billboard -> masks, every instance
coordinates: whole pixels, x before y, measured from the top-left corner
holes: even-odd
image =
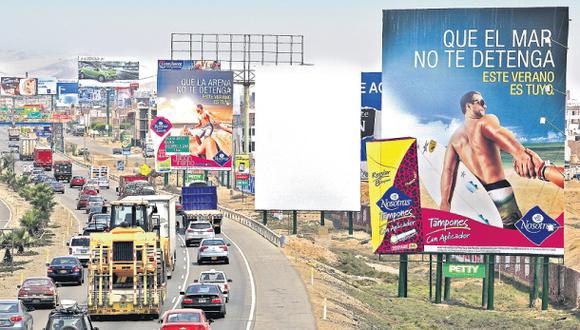
[[[255,118],[255,210],[323,210],[360,211],[360,114],[355,110],[360,108],[361,96],[360,91],[361,69],[346,65],[271,67],[256,67],[256,109],[264,109]]]
[[[57,79],[54,77],[39,77],[41,78],[37,78],[38,88],[37,86],[38,94],[39,95],[56,95],[57,93]]]
[[[564,255],[564,198],[563,181],[564,151],[564,125],[568,31],[568,8],[545,7],[540,8],[493,8],[398,10],[384,10],[383,15],[383,43],[382,47],[383,101],[383,137],[411,136],[417,139],[419,176],[421,185],[422,222],[421,235],[425,252]]]
[[[78,99],[79,105],[86,107],[96,107],[105,108],[107,104],[107,89],[100,87],[78,87]],[[114,93],[114,91],[109,91],[110,93]]]
[[[249,185],[250,169],[250,155],[246,154],[239,154],[235,156],[235,186],[241,188]]]
[[[139,61],[132,61],[99,57],[80,57],[78,60],[78,78],[80,86],[115,87],[128,87],[133,83],[139,80]]]
[[[78,90],[78,82],[57,82],[56,105],[58,107],[65,107],[78,106],[79,99]]]
[[[37,95],[37,78],[29,78],[7,77],[0,77],[0,95],[5,96],[33,96]]]
[[[150,128],[150,134],[153,138],[157,171],[167,171],[171,169],[185,169],[230,170],[232,166],[232,150],[233,73],[229,71],[215,71],[195,70],[193,61],[187,61],[159,60],[158,65],[157,89],[158,93],[157,106],[157,117],[153,119]],[[188,136],[189,153],[184,154],[167,155],[165,148],[165,140],[169,137]]]
[[[382,72],[362,72],[361,75],[361,155],[361,180],[366,181],[368,180],[367,160],[365,144],[366,142],[380,137],[381,108]]]

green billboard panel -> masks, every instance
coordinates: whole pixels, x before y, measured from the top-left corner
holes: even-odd
[[[444,277],[459,278],[486,278],[486,264],[478,264],[456,263],[445,263],[443,269]]]

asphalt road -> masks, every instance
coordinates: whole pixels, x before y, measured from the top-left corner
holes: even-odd
[[[1,200],[0,201],[0,229],[3,229],[8,223],[9,222],[12,215],[10,210],[5,201]]]
[[[223,236],[232,243],[230,265],[196,265],[197,248],[185,248],[182,241],[178,246],[176,267],[172,279],[168,281],[167,294],[163,309],[165,311],[179,306],[180,300],[179,291],[195,280],[201,271],[214,268],[225,271],[228,277],[233,280],[230,299],[225,318],[215,320],[211,329],[315,329],[315,323],[312,311],[304,285],[294,268],[279,249],[248,228],[235,222],[224,219]],[[114,329],[121,326],[127,329],[159,329],[159,324],[155,321],[133,320],[129,322],[95,322],[95,326],[102,330]],[[79,232],[86,223],[86,213],[76,210],[78,190],[67,188],[65,194],[56,197],[63,205],[73,210],[78,221]],[[60,299],[74,299],[81,303],[86,303],[86,284],[81,286],[64,286],[59,288]],[[33,312],[35,329],[42,329],[46,323],[50,310],[38,310]],[[111,180],[111,189],[102,191],[102,195],[109,201],[118,199],[115,192],[116,183]],[[7,128],[0,128],[0,150],[7,150]],[[73,175],[87,175],[87,169],[73,164]],[[95,144],[88,144],[89,150],[101,152],[102,147]],[[17,162],[17,171],[21,171],[22,162]],[[62,155],[57,155],[54,159],[64,159]]]

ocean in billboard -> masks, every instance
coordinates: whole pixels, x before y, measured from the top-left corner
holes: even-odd
[[[59,107],[69,107],[73,105],[77,107],[79,102],[78,87],[78,82],[57,82],[57,88],[56,105]]]
[[[495,253],[563,255],[564,195],[563,185],[566,70],[568,35],[568,8],[545,7],[541,8],[513,8],[385,10],[383,14],[382,79],[383,137],[393,138],[410,135],[417,139],[423,225],[421,234],[425,252]]]
[[[194,61],[183,61],[159,60],[158,67],[157,89],[158,93],[157,106],[157,118],[152,121],[151,131],[156,152],[156,170],[161,171],[166,171],[170,169],[202,169],[227,170],[231,169],[232,163],[233,72],[229,71],[216,71],[196,70]],[[189,154],[168,155],[165,152],[165,141],[168,136],[189,136]]]
[[[129,84],[139,80],[139,61],[129,61],[117,59],[112,59],[96,57],[81,57],[78,61],[78,73],[79,85],[84,86],[109,87],[129,87]]]

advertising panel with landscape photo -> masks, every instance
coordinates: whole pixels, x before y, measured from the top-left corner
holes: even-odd
[[[383,103],[383,138],[410,136],[417,139],[418,171],[421,195],[421,240],[425,252],[532,254],[564,255],[564,126],[568,32],[568,8],[538,8],[427,9],[423,10],[384,10],[383,15]],[[375,246],[377,253],[390,251],[386,233],[380,245]],[[408,217],[387,220],[408,224]],[[371,199],[370,203],[389,203],[389,201]],[[402,233],[408,228],[396,226]]]
[[[139,62],[137,61],[98,57],[80,57],[78,60],[78,77],[80,86],[111,87],[129,87],[130,83],[135,82],[139,80]]]
[[[231,170],[232,164],[233,73],[229,71],[217,71],[195,70],[193,61],[182,61],[160,60],[158,64],[158,82],[157,117],[153,119],[150,128],[151,134],[155,147],[156,171],[167,171],[171,169],[188,169]],[[168,155],[166,148],[166,141],[170,136],[171,148]],[[186,142],[186,150],[178,146]]]

